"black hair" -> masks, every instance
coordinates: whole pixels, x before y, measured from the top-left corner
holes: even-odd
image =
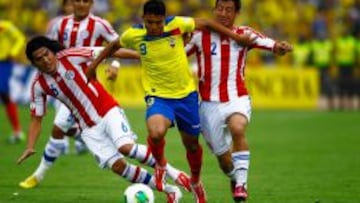
[[[59,52],[60,51],[65,49],[66,48],[57,41],[53,40],[52,40],[44,36],[37,36],[33,38],[27,43],[26,50],[26,55],[29,60],[33,63],[34,62],[33,53],[35,51],[42,47],[46,47],[47,48],[55,54]]]
[[[70,0],[63,0],[62,3],[63,8],[69,1],[72,1]]]
[[[234,2],[235,7],[235,11],[238,12],[240,11],[241,7],[241,0],[216,0],[215,6],[217,6],[219,1],[230,1]]]
[[[143,11],[143,15],[150,14],[165,16],[166,14],[166,7],[163,1],[159,0],[149,0],[144,4]]]

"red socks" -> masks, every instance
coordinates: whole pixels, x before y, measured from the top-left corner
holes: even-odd
[[[165,144],[165,139],[163,138],[157,143],[153,142],[151,138],[149,136],[147,139],[148,145],[152,153],[152,154],[156,161],[158,165],[163,166],[165,166],[167,162],[166,161],[164,154]]]
[[[17,133],[21,131],[21,129],[18,116],[17,107],[15,103],[10,101],[7,105],[6,103],[6,111],[11,124],[14,132]]]
[[[200,175],[202,163],[202,156],[203,152],[202,147],[201,145],[198,145],[198,149],[197,151],[192,153],[188,151],[187,152],[187,159],[190,167],[191,173],[191,182],[194,183],[198,183],[200,179]]]

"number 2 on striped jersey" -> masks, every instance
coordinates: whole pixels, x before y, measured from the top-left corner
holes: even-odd
[[[211,45],[211,55],[217,55],[217,44],[214,42],[212,42]]]

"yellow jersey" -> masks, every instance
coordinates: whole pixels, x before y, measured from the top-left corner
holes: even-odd
[[[16,57],[24,47],[25,43],[25,38],[24,34],[9,21],[1,20],[0,21],[0,43],[1,47],[0,56],[0,61],[6,60],[10,57]]]
[[[164,31],[161,36],[149,36],[144,25],[136,25],[126,30],[122,35],[120,39],[120,43],[122,47],[130,48],[139,52],[141,56],[141,63],[143,68],[142,73],[142,81],[146,96],[147,95],[165,98],[176,99],[185,97],[196,89],[193,77],[189,67],[182,35],[186,33],[194,31],[195,27],[195,22],[193,18],[187,17],[177,17],[169,17],[165,19]]]

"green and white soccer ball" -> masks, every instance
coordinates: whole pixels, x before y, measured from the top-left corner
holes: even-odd
[[[138,183],[134,183],[136,184],[133,184],[128,187],[127,188],[124,193],[125,203],[154,203],[154,194],[151,188],[144,184]]]

